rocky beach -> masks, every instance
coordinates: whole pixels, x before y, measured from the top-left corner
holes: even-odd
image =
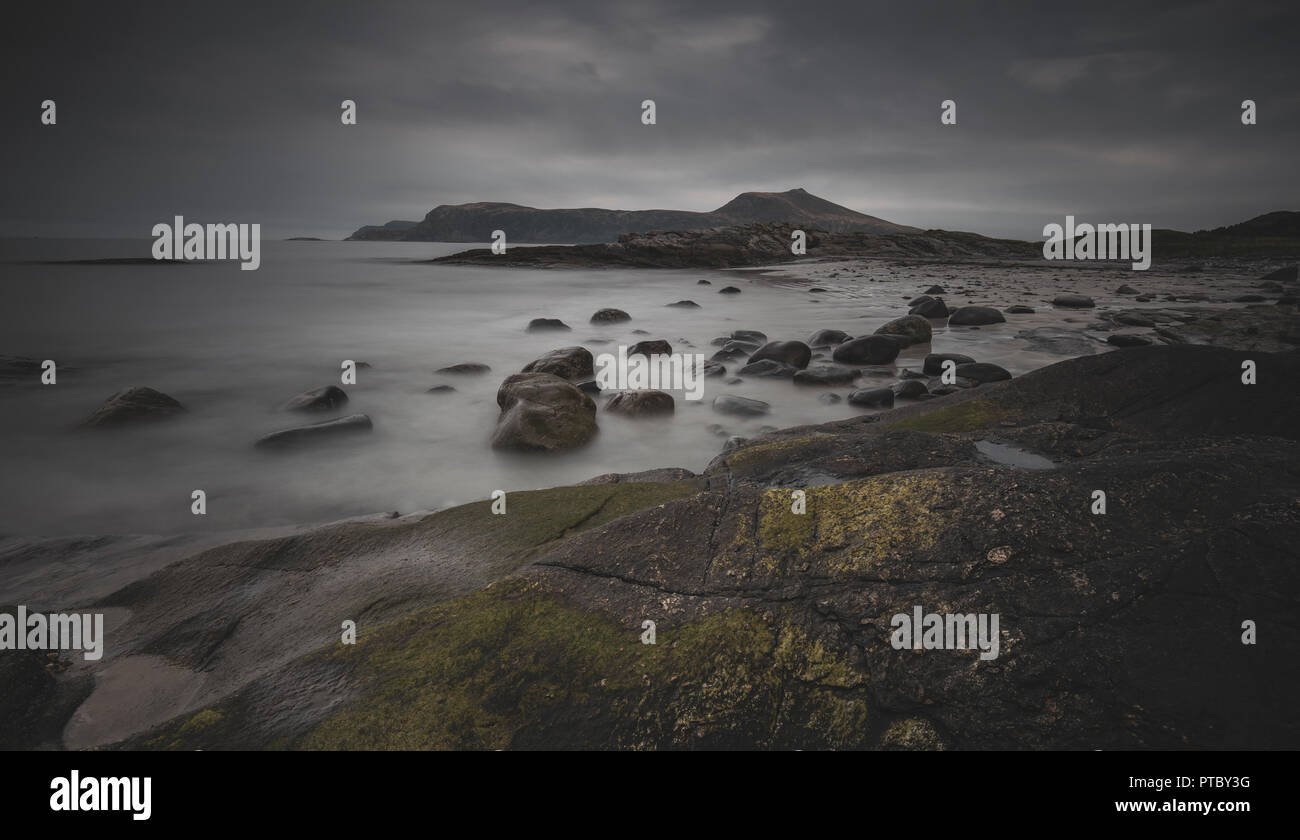
[[[543,312],[514,326],[536,350],[487,363],[468,355],[435,369],[423,399],[447,404],[472,388],[496,398],[478,410],[475,458],[524,458],[539,478],[493,497],[426,511],[357,512],[339,521],[151,535],[13,534],[0,544],[3,602],[105,613],[109,643],[100,662],[5,650],[4,744],[30,748],[604,748],[761,747],[914,749],[1256,747],[1300,744],[1288,702],[1299,681],[1288,614],[1299,593],[1293,544],[1300,535],[1295,379],[1300,369],[1296,266],[1234,257],[1164,262],[1148,273],[1108,267],[1045,267],[1018,244],[927,231],[900,252],[888,234],[839,234],[810,237],[808,258],[788,260],[789,226],[761,224],[713,231],[623,237],[615,245],[515,247],[503,255],[472,251],[440,258],[423,270],[505,259],[513,277],[653,268],[681,293],[652,315],[605,287],[584,322]],[[282,429],[242,441],[259,458],[330,458],[360,446],[391,422],[345,384],[286,394],[276,409]],[[1001,615],[1000,653],[901,651],[890,645],[890,616],[913,607]],[[592,359],[621,343],[631,356],[690,351],[706,358],[703,401],[672,393],[601,390]],[[150,386],[133,386],[86,410],[79,435],[157,434],[205,410]],[[792,308],[827,301],[834,313],[795,335],[720,307],[755,294]],[[636,472],[601,470],[583,455],[612,435],[633,435],[651,454]],[[684,427],[713,449],[701,462],[681,463],[660,435]],[[3,370],[12,400],[42,368],[37,358],[7,356]],[[1270,628],[1274,644],[1242,656],[1238,629],[1244,617]],[[342,623],[355,622],[358,643],[339,645]],[[1259,384],[1243,385],[1244,361],[1254,362]],[[1103,516],[1089,509],[1099,489],[1110,502]],[[691,326],[665,329],[679,311]]]

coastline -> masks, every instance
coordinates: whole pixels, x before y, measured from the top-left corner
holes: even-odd
[[[862,580],[895,587],[935,561],[964,571],[959,579],[936,578],[917,595],[930,603],[978,600],[965,581],[1007,562],[981,526],[1016,497],[1027,522],[1004,536],[1012,558],[1058,554],[1056,572],[1037,578],[1036,563],[1020,571],[1026,587],[1057,602],[1079,587],[1061,551],[1071,537],[1043,537],[1052,509],[1032,510],[1035,491],[1058,497],[1062,479],[1080,493],[1093,475],[1129,476],[1128,494],[1148,494],[1152,516],[1174,486],[1144,483],[1154,462],[1169,474],[1200,475],[1213,499],[1249,499],[1283,531],[1297,527],[1295,512],[1269,505],[1266,495],[1293,492],[1294,477],[1279,468],[1293,458],[1295,399],[1286,388],[1264,388],[1242,401],[1231,369],[1246,353],[1284,382],[1296,364],[1295,305],[1211,306],[1191,300],[1166,302],[1189,319],[1148,330],[1168,345],[1125,349],[1063,361],[1017,377],[880,413],[767,432],[720,454],[700,473],[682,469],[609,476],[546,490],[510,491],[511,515],[493,519],[487,501],[394,518],[380,514],[228,542],[211,535],[202,550],[161,540],[167,553],[141,563],[135,551],[86,541],[83,569],[115,574],[115,589],[63,589],[67,604],[128,611],[104,666],[75,666],[65,675],[30,672],[26,678],[94,699],[86,679],[165,663],[177,687],[176,702],[153,706],[130,699],[132,679],[108,681],[127,719],[68,729],[74,746],[197,747],[285,745],[372,747],[541,745],[557,712],[572,724],[569,747],[613,742],[633,746],[781,745],[789,742],[752,730],[780,731],[787,714],[761,700],[778,684],[809,709],[843,722],[823,732],[825,746],[986,746],[971,733],[1003,731],[983,720],[943,720],[870,676],[890,668],[857,637],[821,620],[828,591],[853,600]],[[418,632],[439,650],[458,650],[500,630],[496,621],[532,626],[528,634],[564,642],[543,656],[548,681],[582,682],[590,667],[562,651],[588,642],[563,627],[586,628],[602,642],[589,653],[619,674],[617,687],[597,702],[566,690],[557,707],[512,705],[441,686],[440,695],[465,707],[462,725],[422,720],[422,740],[400,740],[412,713],[391,700],[412,669],[432,667],[405,637]],[[665,709],[701,715],[683,729],[642,717],[630,731],[576,723],[600,708],[606,716],[633,698],[623,658],[679,687],[660,697]],[[747,664],[739,700],[683,695],[702,657],[738,655],[752,643],[759,652],[789,646],[790,658]],[[1130,522],[1106,544],[1107,574],[1130,587],[1163,563],[1142,547],[1145,524]],[[812,550],[792,548],[781,494],[802,487],[823,505]],[[647,660],[636,639],[637,616],[654,613],[690,655]],[[908,678],[923,692],[955,680],[980,693],[1007,691],[975,674],[918,666]],[[1055,468],[1040,475],[991,459],[973,444],[993,440],[1052,460]],[[1239,513],[1194,506],[1178,512],[1193,542],[1205,531],[1205,515],[1229,528]],[[1264,716],[1244,740],[1297,737],[1282,718]],[[346,617],[363,625],[363,645],[340,650],[333,627]],[[311,697],[292,717],[263,717],[288,691]],[[1033,728],[1013,735],[1018,746],[1052,746]],[[1136,552],[1157,566],[1125,571],[1120,560]],[[954,506],[963,513],[940,530],[929,520]],[[1107,410],[1140,397],[1146,415]],[[1163,743],[1156,723],[1135,742],[1150,746]],[[1239,464],[1223,480],[1210,478],[1214,462]],[[860,526],[832,511],[845,505],[867,517]],[[521,683],[496,671],[476,679],[508,686]],[[1282,557],[1266,552],[1248,557],[1272,570]],[[1067,608],[1087,615],[1095,590]],[[23,547],[9,546],[7,563],[23,562]],[[494,668],[524,650],[506,647]],[[1076,684],[1070,696],[1101,702]],[[866,539],[885,541],[861,555]],[[1241,598],[1261,597],[1249,582]]]

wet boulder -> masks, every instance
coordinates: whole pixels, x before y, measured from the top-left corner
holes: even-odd
[[[282,410],[305,412],[327,411],[335,409],[348,402],[348,395],[338,386],[330,385],[308,391],[298,395],[291,399],[282,406]]]
[[[569,380],[587,378],[594,375],[594,361],[592,353],[584,347],[573,346],[552,350],[526,365],[521,372],[528,373],[547,373]]]
[[[555,451],[579,447],[589,442],[597,433],[595,401],[578,387],[559,377],[549,373],[532,372],[512,375],[504,380],[498,391],[497,402],[501,412],[491,438],[493,448],[532,451]]]
[[[134,386],[120,390],[107,399],[102,406],[82,423],[82,427],[97,428],[130,425],[161,420],[187,412],[183,405],[169,396],[151,388],[142,386]]]
[[[289,448],[316,442],[371,432],[373,428],[371,418],[364,414],[355,414],[344,417],[279,431],[267,435],[254,442],[257,448]]]
[[[631,320],[631,316],[623,310],[612,308],[607,308],[596,311],[591,317],[589,323],[596,324],[605,324],[626,322]]]
[[[675,402],[673,397],[666,392],[655,390],[637,390],[614,393],[604,407],[605,411],[623,416],[637,418],[667,415],[675,412]]]
[[[556,331],[568,331],[572,329],[560,319],[544,318],[537,318],[530,321],[527,327],[527,332]]]
[[[900,343],[895,337],[882,335],[873,335],[858,338],[845,342],[836,347],[832,355],[834,361],[846,364],[873,365],[891,363],[898,355],[901,349]]]
[[[928,320],[920,315],[912,314],[889,321],[875,331],[876,335],[898,336],[906,341],[908,345],[930,343],[932,336],[932,329]]]
[[[821,329],[813,333],[808,339],[807,344],[812,348],[832,347],[851,339],[853,337],[843,331],[832,329]]]
[[[713,400],[713,409],[722,413],[740,416],[759,416],[769,413],[771,406],[766,402],[754,399],[731,395],[720,395]]]
[[[959,307],[951,313],[948,323],[953,326],[972,326],[987,325],[1006,322],[1004,315],[996,309],[986,306],[972,306]]]
[[[806,368],[811,358],[811,349],[808,344],[800,341],[777,341],[764,344],[748,358],[750,363],[766,360],[774,360],[796,368]]]

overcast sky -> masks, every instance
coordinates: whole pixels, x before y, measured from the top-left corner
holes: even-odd
[[[197,222],[261,222],[264,236],[343,236],[362,224],[421,217],[435,205],[487,200],[551,207],[714,209],[742,191],[802,188],[833,201],[901,224],[1040,239],[1043,225],[1071,213],[1083,220],[1142,223],[1191,230],[1234,223],[1271,210],[1299,210],[1300,90],[1295,69],[1300,7],[1295,1],[1167,3],[788,2],[530,1],[510,3],[52,3],[21,4],[27,23],[10,16],[3,29],[4,189],[0,193],[0,235],[148,237],[153,224],[179,214]],[[344,127],[339,120],[342,99],[357,101],[358,125]],[[1257,101],[1259,125],[1242,126],[1240,102]],[[956,100],[958,125],[940,125],[940,102]],[[57,101],[57,126],[40,125],[40,103]],[[643,99],[656,100],[657,125],[640,123]]]

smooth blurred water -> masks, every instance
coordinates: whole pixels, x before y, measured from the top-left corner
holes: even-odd
[[[1046,273],[1034,266],[1006,282],[1007,269],[907,266],[886,261],[784,268],[777,273],[643,270],[542,270],[430,265],[418,261],[464,249],[462,244],[323,242],[263,242],[260,271],[240,271],[237,263],[86,265],[27,261],[148,256],[150,243],[112,240],[12,240],[0,242],[0,353],[59,362],[58,385],[16,384],[0,387],[0,532],[12,534],[155,533],[315,522],[385,510],[427,510],[487,497],[495,489],[516,490],[567,484],[608,472],[679,466],[699,471],[720,451],[725,438],[707,427],[720,423],[725,433],[752,436],[763,426],[787,427],[867,413],[846,404],[824,405],[816,397],[827,390],[846,395],[850,387],[820,388],[748,377],[735,387],[708,378],[703,402],[682,401],[671,419],[635,420],[599,413],[600,434],[589,447],[563,454],[524,456],[492,451],[487,440],[499,413],[494,398],[501,379],[552,348],[584,343],[594,354],[647,338],[666,338],[677,351],[714,353],[710,340],[736,329],[759,329],[774,340],[805,339],[817,328],[837,328],[859,336],[906,312],[905,302],[935,282],[959,285],[969,276],[998,277],[1008,289],[1042,287]],[[276,407],[301,391],[338,382],[342,359],[367,362],[342,413],[365,412],[375,421],[374,433],[287,453],[256,451],[251,444],[265,433],[331,416],[285,414]],[[1068,313],[1042,312],[981,330],[937,326],[934,343],[904,352],[896,366],[919,368],[925,352],[958,351],[1021,373],[1061,358],[1028,350],[1014,335],[1024,327],[1060,323]],[[190,410],[184,418],[134,429],[78,431],[73,428],[115,390],[143,384],[173,396]],[[772,414],[748,420],[717,414],[709,405],[722,392],[770,401]],[[435,368],[469,361],[490,364],[492,373],[478,377],[438,375]],[[613,326],[588,325],[592,312],[607,307],[625,309],[634,320]],[[573,332],[528,334],[524,327],[534,317],[561,318]],[[194,488],[208,493],[207,516],[189,513]],[[1110,286],[1133,279],[1127,270],[1105,273]],[[1000,306],[1029,299],[1017,293],[988,299]],[[695,299],[701,309],[666,308],[680,299]],[[456,393],[428,394],[437,384],[452,384]],[[717,294],[728,283],[742,288],[740,295]]]

